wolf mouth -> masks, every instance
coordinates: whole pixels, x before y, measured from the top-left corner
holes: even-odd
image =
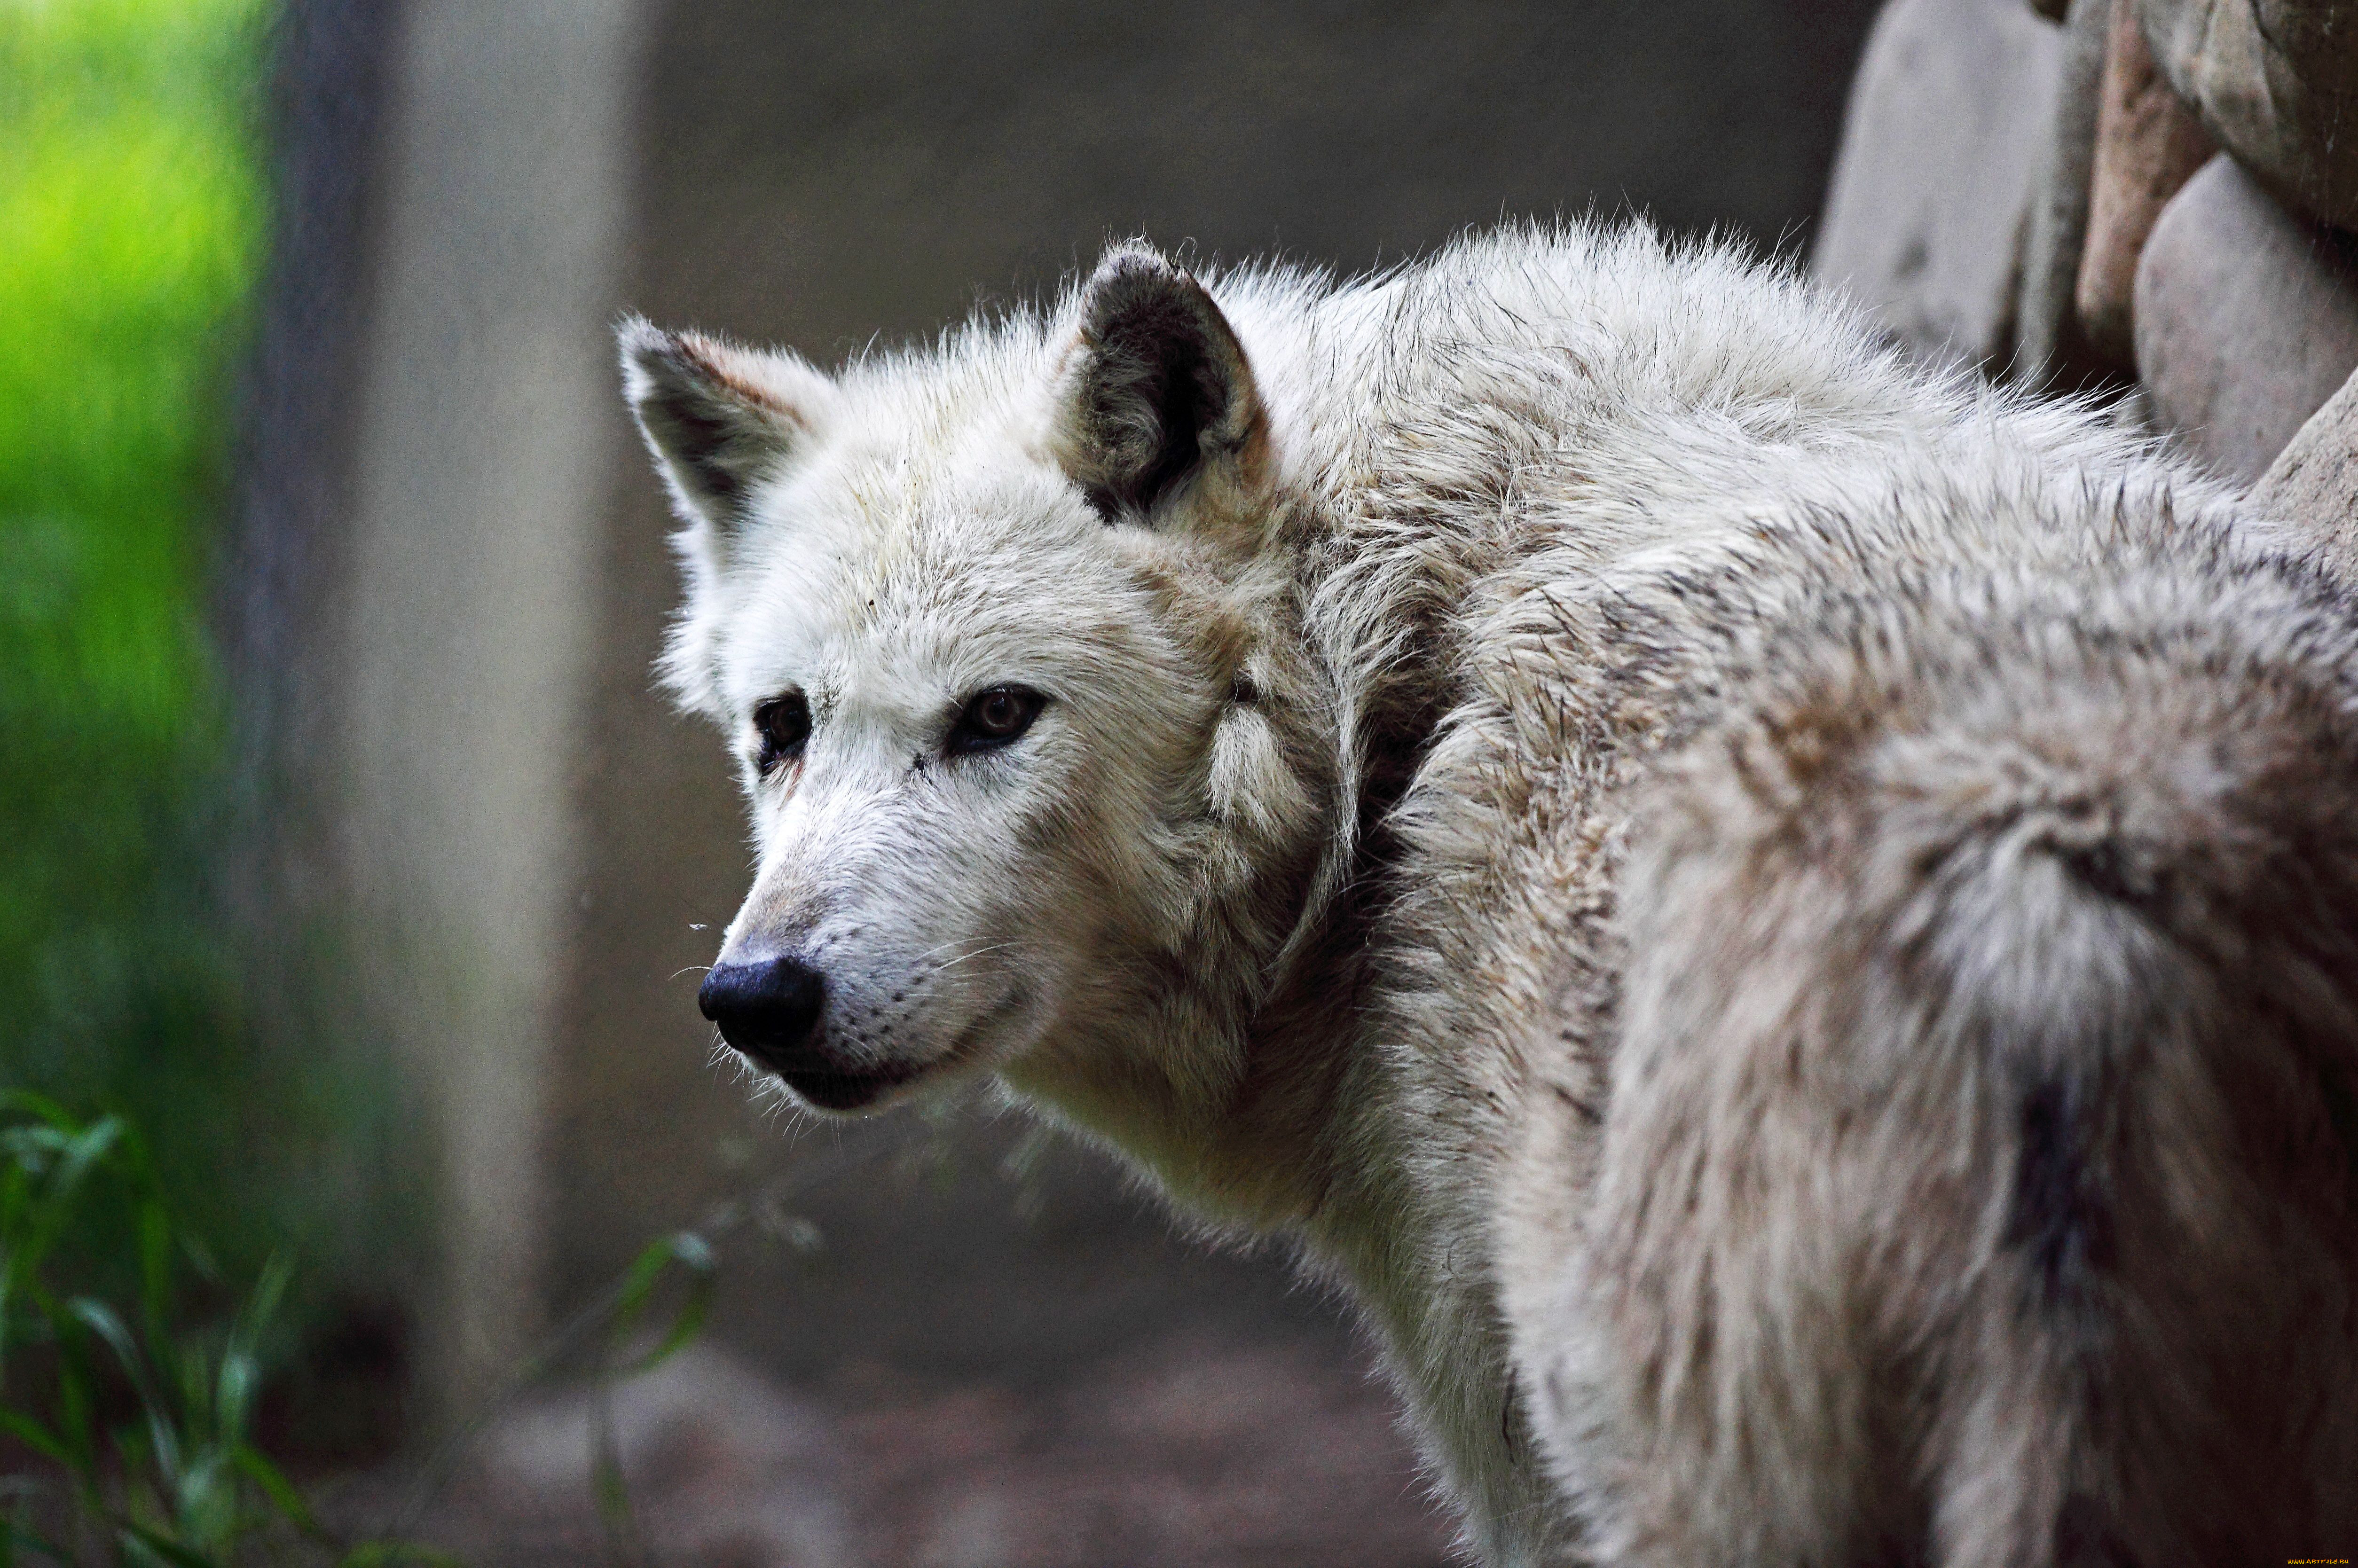
[[[873,1103],[892,1088],[912,1080],[925,1069],[914,1065],[892,1065],[859,1072],[806,1069],[783,1070],[778,1076],[797,1097],[817,1108],[835,1111],[857,1110]]]
[[[1017,984],[1001,1002],[979,1014],[964,1028],[940,1057],[924,1064],[889,1063],[857,1071],[826,1068],[776,1069],[778,1077],[796,1095],[816,1108],[841,1113],[868,1108],[893,1089],[919,1078],[938,1076],[965,1065],[975,1054],[977,1045],[1005,1018],[1021,1009],[1030,997],[1026,988]]]

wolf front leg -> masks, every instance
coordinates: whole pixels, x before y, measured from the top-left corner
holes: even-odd
[[[1944,665],[1821,670],[1704,735],[1655,784],[1624,876],[1622,1030],[1599,1167],[1553,1266],[1508,1290],[1521,1378],[1600,1561],[1627,1564],[1940,1564],[1946,1568],[2207,1563],[2345,1554],[2358,1540],[2358,799],[2350,708],[2295,674],[2118,641],[2076,651],[2054,637]],[[1541,1115],[1521,1164],[1526,1212],[1559,1140]]]

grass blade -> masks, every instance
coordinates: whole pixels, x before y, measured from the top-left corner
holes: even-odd
[[[235,1465],[264,1494],[281,1516],[304,1536],[323,1543],[330,1539],[304,1498],[267,1457],[249,1444],[240,1443],[231,1453]]]

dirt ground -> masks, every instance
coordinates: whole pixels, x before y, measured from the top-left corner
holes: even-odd
[[[1315,1336],[1239,1343],[1228,1336],[1184,1335],[1113,1357],[1048,1386],[918,1388],[871,1367],[821,1390],[793,1389],[725,1350],[700,1346],[607,1396],[610,1438],[629,1490],[632,1533],[602,1526],[591,1483],[600,1401],[580,1390],[549,1394],[520,1407],[482,1434],[415,1534],[476,1564],[533,1568],[622,1559],[676,1568],[1429,1568],[1449,1562],[1447,1523],[1428,1503],[1413,1456],[1395,1428],[1392,1401],[1364,1359]],[[356,1522],[391,1495],[364,1490],[346,1499]]]

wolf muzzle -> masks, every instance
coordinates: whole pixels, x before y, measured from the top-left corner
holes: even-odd
[[[827,988],[821,973],[789,957],[717,967],[708,974],[698,998],[703,1016],[717,1025],[726,1043],[762,1068],[774,1074],[806,1104],[822,1111],[850,1112],[863,1110],[923,1070],[917,1064],[841,1059],[830,1050],[820,1024]]]

